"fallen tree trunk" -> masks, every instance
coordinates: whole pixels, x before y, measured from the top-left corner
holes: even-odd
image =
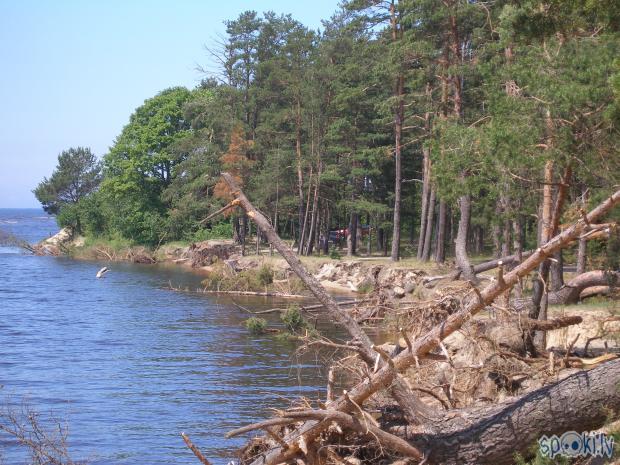
[[[514,463],[516,452],[527,455],[531,448],[542,435],[561,435],[564,431],[573,430],[579,432],[592,430],[601,427],[609,418],[609,414],[620,412],[620,397],[617,386],[620,381],[620,360],[614,360],[591,370],[576,373],[558,382],[529,393],[511,402],[482,409],[455,410],[447,412],[439,434],[419,434],[414,427],[407,426],[395,427],[389,431],[406,439],[419,449],[430,451],[427,457],[427,464],[481,464],[501,465]]]
[[[535,251],[532,250],[521,252],[521,257],[517,254],[509,255],[499,258],[487,261],[473,266],[474,275],[497,268],[500,264],[500,262],[505,266],[511,266],[518,263],[529,256]],[[617,223],[605,223],[601,224],[591,224],[587,227],[588,231],[580,238],[574,240],[580,240],[582,239],[586,241],[598,239],[607,239],[610,235],[610,231],[614,231],[617,227]],[[448,276],[453,279],[458,279],[462,275],[459,268]],[[562,229],[566,227],[566,225],[562,225]]]
[[[571,304],[578,302],[582,291],[590,287],[597,286],[615,286],[620,284],[620,272],[613,272],[598,270],[583,273],[573,278],[560,289],[554,292],[549,293],[549,304],[560,304],[564,305]]]

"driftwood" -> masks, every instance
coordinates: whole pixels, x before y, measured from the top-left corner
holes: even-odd
[[[615,409],[620,400],[615,387],[620,377],[620,362],[610,362],[611,371],[596,371],[596,380],[602,383],[586,383],[588,374],[581,373],[561,383],[530,394],[510,405],[459,413],[452,411],[443,414],[427,409],[410,388],[404,387],[400,373],[416,365],[445,339],[533,270],[542,262],[585,233],[590,225],[620,203],[620,191],[615,193],[586,216],[547,242],[528,258],[482,290],[475,288],[463,299],[461,308],[414,341],[403,331],[407,349],[392,357],[372,344],[366,334],[348,314],[340,310],[322,286],[308,273],[295,255],[279,238],[265,217],[256,210],[242,193],[230,175],[224,172],[223,176],[238,203],[248,214],[326,309],[331,317],[348,331],[358,346],[361,358],[371,367],[375,360],[380,360],[375,371],[368,371],[364,380],[319,410],[287,411],[277,418],[237,430],[230,434],[239,434],[259,428],[266,429],[274,425],[295,424],[299,426],[277,441],[278,445],[260,454],[253,465],[272,465],[293,461],[304,454],[310,464],[316,453],[314,441],[333,424],[377,442],[379,446],[398,455],[427,463],[505,463],[506,457],[511,460],[515,452],[529,448],[533,435],[539,435],[547,423],[554,423],[553,431],[560,431],[582,424],[589,428],[597,426],[603,421],[602,408],[589,408],[590,398],[599,406],[606,404]],[[376,393],[385,390],[391,394],[405,413],[406,426],[391,430],[382,429],[362,408],[364,402]],[[523,421],[527,432],[517,441],[506,433],[514,429],[512,425],[527,413],[533,414],[546,406],[554,412],[545,411],[545,422]],[[564,413],[554,409],[571,404],[561,396],[564,382],[572,387],[567,392],[575,392],[581,408],[566,413],[566,421],[556,417]],[[489,447],[481,448],[476,446],[478,438],[488,438]],[[499,433],[495,442],[502,441],[502,447],[495,448],[491,440],[496,429]],[[586,387],[590,388],[590,397],[585,395]],[[548,398],[557,398],[557,402],[548,402]]]
[[[305,299],[309,297],[298,294],[289,294],[277,292],[246,291],[228,291],[206,290],[202,290],[203,293],[216,294],[240,295],[268,297],[286,298]]]

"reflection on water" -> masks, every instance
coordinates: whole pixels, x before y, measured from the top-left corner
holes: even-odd
[[[26,397],[32,407],[43,414],[51,412],[68,422],[70,450],[75,458],[92,458],[94,464],[193,464],[197,462],[178,435],[183,430],[217,463],[226,463],[231,456],[231,450],[243,443],[243,439],[227,440],[222,436],[229,430],[267,416],[270,408],[287,406],[287,400],[300,395],[315,397],[323,392],[324,376],[318,360],[312,355],[299,359],[293,355],[295,346],[277,341],[273,336],[249,336],[241,324],[248,314],[233,304],[230,299],[162,289],[170,282],[176,286],[197,288],[201,277],[174,268],[117,263],[107,264],[112,270],[104,279],[94,279],[101,263],[0,252],[0,385],[5,385],[0,394],[15,399]],[[22,235],[32,241],[48,235],[49,221],[33,210],[31,216],[13,221],[31,222]],[[6,463],[21,463],[23,457],[16,447],[4,441],[0,443]],[[273,307],[274,302],[240,296],[234,301],[254,309]],[[335,334],[329,322],[319,322],[319,328]],[[0,209],[0,219],[11,220],[11,215]],[[267,314],[266,318],[278,325],[277,314]]]

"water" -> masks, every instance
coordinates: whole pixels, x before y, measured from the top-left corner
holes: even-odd
[[[95,464],[198,464],[178,434],[183,430],[216,463],[227,463],[244,439],[226,440],[223,435],[229,430],[267,417],[271,407],[286,408],[289,399],[302,395],[313,398],[323,393],[324,374],[319,362],[312,355],[299,359],[293,354],[295,346],[277,341],[273,336],[251,337],[241,325],[248,314],[231,303],[230,299],[165,290],[166,283],[196,288],[201,278],[174,267],[79,261],[63,258],[31,256],[5,246],[0,251],[0,386],[2,402],[26,403],[45,417],[51,413],[68,424],[70,450],[74,459],[88,459]],[[46,237],[57,229],[54,221],[38,210],[0,210],[0,228],[33,242]],[[25,463],[24,452],[0,433],[0,447],[6,464]],[[247,307],[258,308],[273,306],[273,302],[238,297],[235,301]],[[104,279],[95,279],[96,271],[105,264],[113,270]],[[322,327],[329,330],[329,323],[323,322]],[[275,325],[276,315],[269,317]]]

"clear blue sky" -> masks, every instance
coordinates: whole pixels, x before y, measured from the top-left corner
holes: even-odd
[[[236,18],[240,12],[249,10],[291,13],[295,19],[314,29],[321,27],[321,19],[329,18],[337,9],[338,0],[291,1],[277,0],[255,1],[161,0],[72,0],[0,0],[0,207],[39,207],[31,191],[44,176],[49,176],[55,167],[58,153],[72,146],[90,146],[99,157],[105,154],[135,108],[162,89],[178,85],[194,87],[202,77],[195,69],[197,65],[211,65],[203,47],[224,32],[223,20]]]

